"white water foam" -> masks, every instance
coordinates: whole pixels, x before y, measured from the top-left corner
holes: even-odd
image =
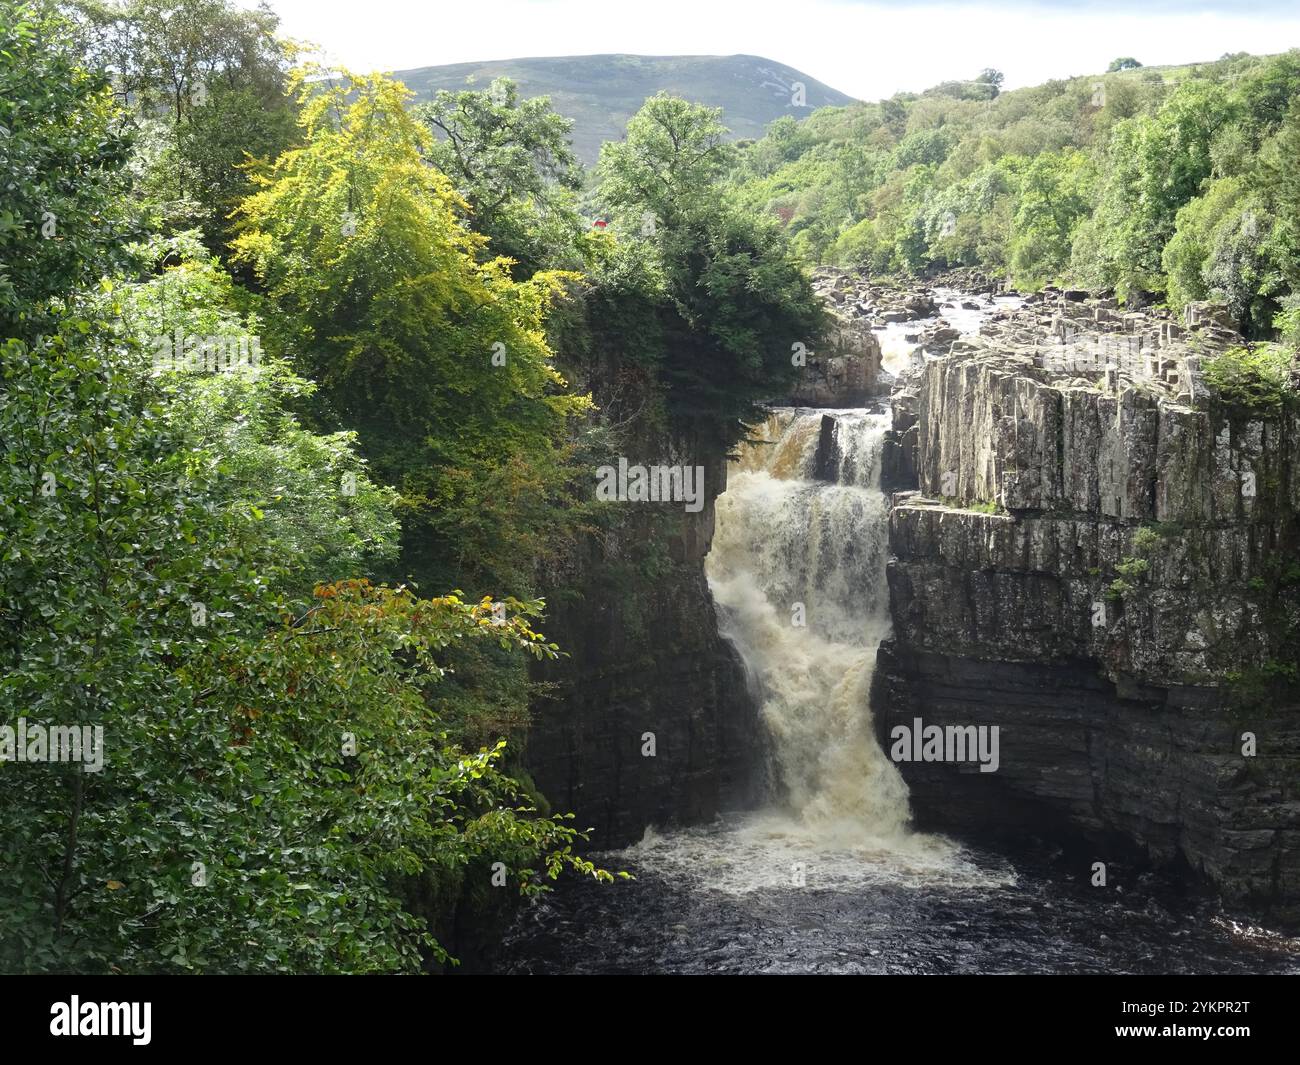
[[[906,337],[918,335],[941,318],[964,336],[978,333],[989,312],[1017,309],[1024,306],[1024,298],[1017,296],[974,297],[953,289],[940,287],[935,289],[933,295],[940,308],[937,315],[912,321],[886,324],[873,330],[880,344],[882,353],[882,368],[892,375],[896,376],[922,361],[921,347],[914,341],[908,341]],[[980,304],[979,309],[964,308],[960,304],[973,301]]]
[[[812,411],[787,408],[774,411],[730,467],[726,492],[718,498],[716,532],[705,566],[725,636],[734,644],[746,665],[770,740],[785,798],[781,807],[743,818],[733,824],[660,835],[651,831],[629,856],[666,874],[691,877],[716,890],[738,893],[796,885],[801,876],[809,887],[841,887],[877,881],[984,885],[1007,882],[1008,873],[974,869],[950,840],[910,831],[907,786],[876,740],[868,701],[877,648],[891,627],[886,583],[888,503],[879,488],[881,446],[889,415],[859,410]],[[837,484],[813,479],[824,415],[832,418]]]

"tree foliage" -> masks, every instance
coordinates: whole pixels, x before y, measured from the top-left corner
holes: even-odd
[[[454,720],[439,712],[448,668],[471,649],[508,679],[485,690],[512,699],[521,662],[559,653],[533,627],[544,606],[532,598],[419,597],[412,588],[373,584],[366,572],[393,557],[400,500],[360,457],[351,427],[322,434],[302,420],[318,384],[295,375],[286,359],[320,373],[319,394],[364,380],[413,420],[419,412],[398,402],[398,369],[412,369],[420,349],[383,348],[395,379],[304,357],[318,333],[326,354],[375,354],[343,330],[379,337],[390,322],[398,339],[503,335],[515,346],[511,382],[527,396],[492,395],[477,411],[490,421],[476,440],[449,418],[439,443],[458,459],[498,465],[553,448],[571,402],[547,364],[539,323],[552,281],[514,286],[500,262],[476,263],[477,238],[459,227],[447,181],[410,153],[361,160],[367,196],[356,199],[373,259],[348,258],[333,228],[249,230],[249,251],[274,287],[270,298],[241,289],[192,232],[161,234],[128,246],[118,214],[130,203],[130,141],[119,134],[105,80],[86,74],[75,29],[42,8],[5,2],[0,61],[6,158],[15,167],[5,189],[3,333],[0,346],[0,724],[0,896],[0,970],[13,971],[156,972],[411,972],[447,956],[425,919],[427,897],[446,899],[502,870],[518,892],[531,896],[566,869],[610,880],[574,850],[584,836],[562,816],[543,815],[503,765],[507,742],[485,721],[478,750],[462,746],[473,688],[460,678]],[[264,360],[215,373],[154,361],[162,340],[186,352],[194,335],[258,335]],[[399,106],[386,111],[364,93],[354,113],[360,128],[418,129]],[[285,247],[333,267],[328,295],[279,257]],[[440,369],[484,390],[445,346]],[[249,217],[277,219],[274,182]],[[326,136],[313,170],[324,173],[342,145]],[[326,111],[307,102],[307,135],[328,125]],[[55,233],[42,233],[35,213],[51,205],[59,219]],[[53,729],[79,743],[53,759]],[[374,318],[349,318],[343,307],[380,307]],[[396,90],[378,84],[373,95],[395,102]],[[346,202],[340,177],[328,206]],[[336,390],[332,409],[356,409]]]
[[[483,253],[515,260],[517,276],[528,277],[545,267],[582,265],[572,251],[584,229],[576,208],[574,193],[582,187],[582,172],[569,143],[572,122],[554,111],[547,98],[521,99],[516,83],[504,78],[494,81],[486,91],[437,92],[431,102],[416,106],[415,114],[436,136],[425,152],[432,165],[448,176],[469,207],[469,217],[475,229],[489,239]]]
[[[779,217],[796,251],[810,260],[916,273],[959,265],[982,266],[1028,288],[1054,282],[1116,290],[1120,298],[1165,298],[1177,308],[1192,298],[1226,300],[1250,337],[1265,337],[1286,326],[1281,317],[1297,287],[1299,201],[1294,162],[1299,145],[1300,51],[1267,57],[1227,56],[1212,64],[1167,70],[1145,69],[1129,56],[1116,60],[1107,74],[999,93],[992,101],[969,98],[957,83],[885,101],[820,110],[795,129],[777,126],[745,151],[729,177],[736,203]],[[841,175],[851,160],[859,181],[849,186]]]
[[[256,163],[264,164],[289,144],[296,133],[292,103],[286,96],[287,77],[297,46],[277,36],[279,18],[265,6],[250,11],[228,0],[79,0],[74,5],[92,64],[112,74],[114,95],[139,133],[136,166],[141,176],[139,187],[157,213],[159,222],[172,230],[198,226],[212,250],[221,250],[230,235],[229,214],[251,189],[250,169]]]
[[[0,215],[0,336],[31,340],[50,327],[66,294],[100,279],[123,262],[121,246],[133,230],[125,195],[127,180],[124,169],[131,152],[131,141],[116,125],[106,76],[90,73],[82,66],[72,26],[50,14],[46,6],[14,0],[0,0]]]
[[[426,127],[406,109],[407,89],[381,75],[299,82],[303,146],[284,152],[241,209],[235,259],[255,272],[275,310],[275,343],[298,353],[303,372],[319,383],[319,418],[354,428],[377,472],[401,490],[408,564],[422,581],[464,580],[480,587],[503,580],[518,589],[526,583],[529,560],[545,552],[546,531],[529,524],[529,497],[559,491],[567,475],[561,467],[569,419],[587,408],[586,399],[568,393],[543,334],[546,316],[567,277],[548,271],[517,282],[504,258],[481,259],[486,240],[460,224],[466,207],[446,176],[424,161],[433,141]],[[487,485],[496,496],[497,509],[489,523],[474,520]]]
[[[797,344],[814,347],[824,322],[805,275],[792,257],[775,220],[758,217],[729,203],[722,178],[734,160],[718,111],[662,94],[650,98],[629,122],[626,140],[605,145],[598,167],[599,197],[613,220],[620,247],[608,260],[617,277],[636,288],[610,291],[605,298],[644,318],[655,342],[645,345],[643,359],[656,370],[667,389],[666,401],[672,416],[693,423],[727,445],[737,439],[765,401],[779,394],[795,375],[791,353]]]

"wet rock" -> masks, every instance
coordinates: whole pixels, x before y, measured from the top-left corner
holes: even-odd
[[[861,406],[880,389],[881,351],[879,341],[867,322],[836,316],[832,326],[815,351],[805,353],[805,362],[790,395],[782,400],[785,404],[797,406],[830,407],[848,407]]]
[[[763,734],[738,654],[719,632],[717,614],[702,566],[713,536],[715,499],[726,487],[726,457],[700,438],[655,436],[636,443],[640,454],[661,456],[667,464],[704,464],[706,506],[694,515],[680,510],[666,534],[659,514],[637,508],[619,528],[584,544],[549,576],[542,590],[547,600],[546,635],[564,650],[565,658],[533,665],[532,677],[549,687],[535,704],[523,762],[542,794],[556,810],[573,811],[580,826],[594,828],[592,844],[599,847],[623,846],[640,839],[649,825],[692,824],[713,819],[720,810],[751,805],[762,791]],[[652,577],[627,564],[641,544],[660,542],[666,556]],[[655,733],[656,757],[642,757],[644,733]],[[620,596],[609,596],[611,566],[624,588]]]
[[[938,314],[939,309],[932,296],[922,293],[910,297],[903,306],[915,318],[933,317]]]

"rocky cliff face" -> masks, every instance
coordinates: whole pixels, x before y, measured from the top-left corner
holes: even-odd
[[[725,459],[694,440],[658,445],[670,454],[663,461],[705,465],[705,506],[696,514],[670,503],[620,503],[628,512],[614,531],[592,542],[548,592],[547,634],[569,657],[538,667],[534,676],[548,686],[536,701],[525,762],[539,788],[555,808],[575,812],[577,826],[594,828],[592,846],[621,846],[641,838],[646,826],[698,823],[731,806],[754,803],[761,731],[739,658],[721,636],[703,568],[713,534],[714,502],[725,486]]]
[[[881,380],[881,351],[879,342],[867,323],[833,315],[831,327],[815,352],[795,352],[804,358],[798,379],[790,396],[786,397],[782,405],[818,407],[853,407],[865,405],[869,397],[879,392]]]
[[[1052,294],[1021,312],[993,317],[980,338],[955,342],[896,390],[893,488],[915,488],[894,496],[889,581],[895,633],[880,652],[875,702],[882,738],[897,724],[999,726],[1002,764],[994,774],[940,761],[903,764],[918,821],[928,825],[1016,835],[1069,825],[1091,841],[1098,862],[1136,851],[1157,863],[1185,862],[1228,897],[1300,912],[1300,707],[1245,682],[1295,662],[1291,633],[1299,613],[1297,516],[1300,509],[1300,421],[1294,413],[1255,419],[1232,416],[1207,400],[1202,363],[1232,339],[1215,316],[1200,309],[1186,327],[1165,319],[1117,312],[1081,294]]]

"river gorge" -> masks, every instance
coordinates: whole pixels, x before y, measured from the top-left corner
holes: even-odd
[[[171,976],[677,974],[1126,975],[1111,981],[874,983],[874,1014],[925,1043],[1106,1046],[1131,1039],[1290,1039],[1287,987],[1236,977],[1300,974],[1300,170],[1300,9],[1199,0],[1139,10],[1113,4],[908,5],[832,0],[769,11],[735,2],[644,17],[566,0],[514,0],[499,10],[387,0],[357,12],[283,0],[0,0],[0,676],[0,973],[30,977],[10,1010],[19,1041],[98,1038],[166,1048],[218,1030],[246,1051],[231,1003]],[[454,1004],[472,983],[419,980],[364,985]],[[352,1024],[358,1047],[374,1046],[376,1026]],[[315,1025],[337,1054],[340,1025]]]
[[[835,356],[811,366],[801,397],[845,402],[775,407],[722,471],[694,547],[708,601],[668,595],[680,632],[712,621],[722,646],[697,633],[691,654],[635,678],[605,674],[617,724],[593,735],[597,707],[556,727],[541,719],[535,751],[538,780],[596,826],[601,861],[637,877],[610,887],[574,882],[518,914],[489,966],[509,972],[1300,972],[1300,942],[1285,935],[1296,903],[1296,807],[1285,772],[1297,750],[1294,726],[1266,715],[1246,722],[1270,740],[1257,762],[1232,757],[1243,720],[1211,673],[1269,650],[1245,588],[1288,532],[1300,481],[1288,447],[1295,425],[1216,428],[1194,404],[1196,360],[1181,362],[1180,326],[1139,315],[1111,326],[1112,310],[1052,291],[1035,299],[934,288],[908,313],[880,312],[881,293],[854,293]],[[890,734],[921,722],[1001,732],[1002,756],[987,774],[968,759],[890,759]],[[1114,595],[1114,566],[1142,554],[1140,529],[1182,518],[1142,573],[1155,588]],[[1225,494],[1217,461],[1235,477],[1251,462],[1268,471],[1273,499]],[[1202,433],[1201,471],[1179,469],[1166,445]],[[638,758],[634,742],[650,728],[661,738],[654,758]],[[685,678],[714,662],[705,697]],[[853,291],[842,277],[830,277],[830,292]],[[1186,494],[1199,475],[1211,485]]]

